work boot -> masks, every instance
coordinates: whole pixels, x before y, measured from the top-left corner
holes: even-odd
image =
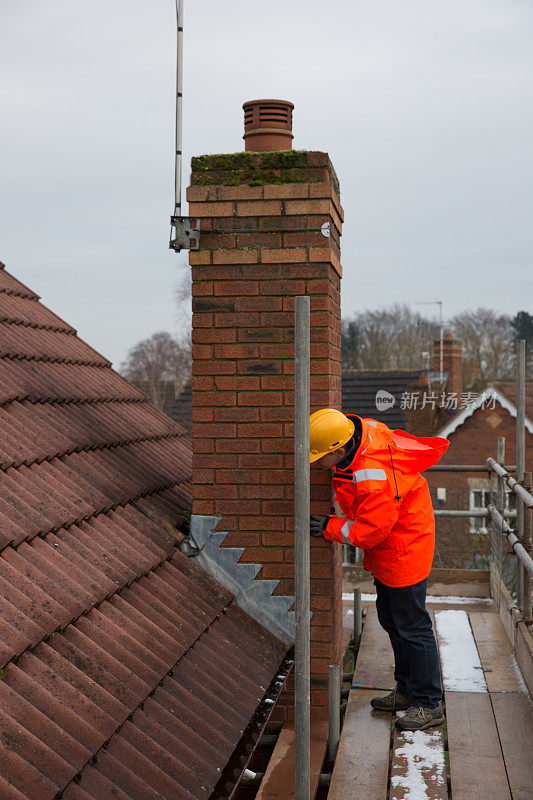
[[[377,710],[394,712],[392,711],[406,710],[412,706],[412,702],[411,698],[401,694],[396,687],[388,695],[372,698],[370,701],[371,706]]]
[[[402,730],[412,731],[423,730],[429,727],[441,725],[444,721],[444,716],[442,710],[442,706],[440,702],[436,709],[431,709],[423,707],[411,706],[403,716],[397,718],[395,722],[395,726]]]

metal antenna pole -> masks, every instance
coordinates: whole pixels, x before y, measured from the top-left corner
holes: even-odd
[[[517,363],[516,382],[516,465],[517,469],[516,478],[518,482],[522,482],[524,478],[525,464],[525,340],[521,339],[516,342],[516,359]],[[517,522],[516,528],[519,539],[522,543],[524,536],[524,504],[521,496],[516,496]],[[518,605],[524,612],[524,570],[520,561],[518,561],[517,588]]]
[[[176,140],[175,163],[175,193],[174,216],[182,216],[181,211],[182,162],[182,110],[183,88],[183,0],[175,0],[176,4],[177,38],[176,93]]]
[[[295,299],[295,800],[310,800],[310,548],[309,527],[310,505],[310,447],[309,443],[310,435],[309,419],[310,413],[310,297],[298,295]]]

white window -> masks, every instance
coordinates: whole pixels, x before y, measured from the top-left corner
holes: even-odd
[[[469,510],[488,508],[491,501],[491,495],[489,485],[487,480],[479,479],[474,479],[470,481],[469,494]],[[491,525],[489,517],[470,517],[470,523],[469,532],[472,534],[489,534]],[[505,492],[505,510],[508,511],[510,507],[510,497],[511,499],[511,505],[514,505],[514,495],[511,497],[512,493],[507,489]]]

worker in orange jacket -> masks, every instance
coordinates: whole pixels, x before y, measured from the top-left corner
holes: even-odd
[[[441,700],[442,696],[438,655],[431,619],[425,607],[427,583],[434,555],[435,533],[434,515],[428,485],[420,473],[437,462],[448,448],[448,440],[438,437],[416,437],[400,430],[391,430],[384,423],[331,409],[321,409],[310,416],[310,462],[318,467],[333,471],[333,483],[336,499],[343,516],[310,517],[310,534],[360,548],[364,551],[364,568],[373,573],[377,594],[376,604],[379,622],[388,633],[394,653],[396,687],[388,696],[372,698],[371,704],[375,709],[388,711],[405,710],[406,714],[395,721],[398,728],[418,730],[443,723]]]

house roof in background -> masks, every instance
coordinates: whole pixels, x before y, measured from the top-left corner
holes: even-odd
[[[402,393],[406,391],[409,385],[417,383],[423,372],[422,370],[393,370],[385,371],[363,370],[342,371],[342,408],[345,413],[353,413],[363,417],[376,419],[393,428],[404,426],[406,420],[404,411],[400,406]],[[376,405],[376,395],[381,389],[394,397],[394,405],[385,409],[379,409]]]
[[[489,386],[478,394],[475,400],[454,416],[452,420],[443,428],[439,431],[438,435],[447,438],[452,434],[469,418],[480,408],[482,408],[493,396],[499,405],[508,412],[512,417],[516,418],[517,412],[515,403],[510,400],[509,395],[503,394],[503,384],[498,387]],[[533,434],[533,423],[528,414],[528,397],[526,391],[526,417],[525,421],[526,429]],[[514,398],[516,398],[516,384],[514,387]],[[510,386],[507,386],[508,393],[511,393]],[[531,408],[531,401],[529,405]]]
[[[177,549],[178,527],[191,507],[191,443],[184,430],[149,403],[144,395],[112,370],[110,363],[77,337],[75,330],[41,304],[36,295],[2,268],[0,272],[0,668],[4,669],[0,687],[0,797],[4,800],[53,800],[60,792],[65,800],[132,800],[189,799],[209,797],[284,658],[288,648],[237,607],[232,596]]]

